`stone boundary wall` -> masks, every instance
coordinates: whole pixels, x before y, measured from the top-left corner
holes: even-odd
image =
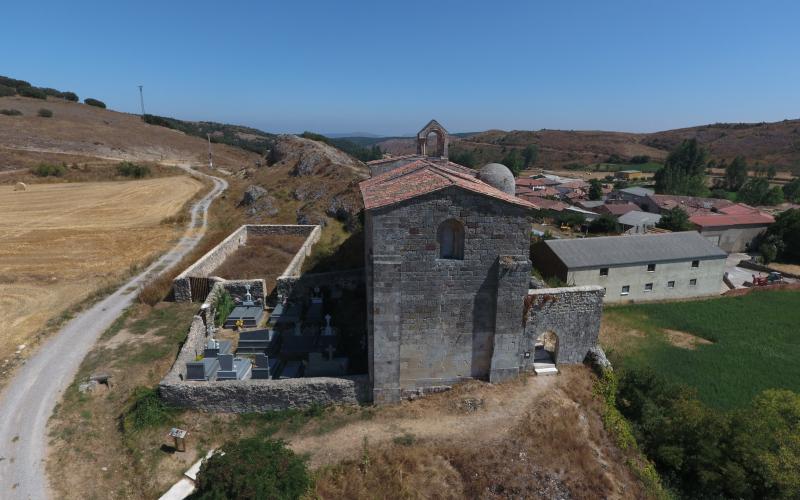
[[[339,378],[321,377],[274,380],[203,381],[182,381],[176,382],[165,379],[159,384],[159,394],[164,401],[174,406],[214,412],[237,413],[261,412],[288,409],[303,409],[315,405],[355,405],[365,402],[369,391],[369,382],[367,374]]]
[[[159,384],[159,396],[172,406],[217,412],[241,413],[280,410],[290,408],[301,409],[316,405],[353,405],[370,402],[372,393],[368,375],[360,375],[341,377],[315,377],[279,380],[208,381],[186,381],[186,363],[195,360],[198,355],[202,354],[207,340],[206,323],[213,320],[219,294],[229,286],[232,282],[216,282],[197,315],[193,317],[186,339],[171,369]],[[241,286],[241,282],[235,282],[234,286]]]
[[[191,278],[209,278],[214,271],[232,254],[239,248],[247,243],[248,235],[307,235],[306,240],[282,274],[282,276],[299,276],[302,265],[305,259],[310,253],[313,246],[319,239],[321,234],[321,226],[313,225],[243,225],[232,233],[221,242],[179,274],[173,281],[173,293],[175,302],[189,302],[196,298],[192,297]]]
[[[523,340],[520,344],[521,369],[533,369],[533,355],[527,358],[523,355],[527,352],[533,353],[535,342],[538,336],[549,331],[555,333],[558,338],[558,349],[556,355],[556,364],[578,364],[583,363],[590,351],[597,346],[603,309],[604,288],[599,286],[578,286],[559,288],[530,289],[525,300],[525,323]]]
[[[330,291],[334,297],[342,291],[354,291],[365,286],[365,268],[319,273],[305,273],[300,276],[283,276],[278,278],[276,288],[279,302],[289,299],[293,296],[307,296],[317,287]]]

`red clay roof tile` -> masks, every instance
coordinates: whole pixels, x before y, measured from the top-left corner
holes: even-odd
[[[457,164],[450,162],[444,165],[433,162],[429,160],[421,159],[363,181],[359,185],[364,202],[365,209],[369,210],[398,203],[409,199],[453,186],[527,208],[536,209],[537,205],[499,190],[477,179],[477,172]]]

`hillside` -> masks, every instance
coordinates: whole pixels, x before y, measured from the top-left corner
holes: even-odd
[[[120,160],[161,162],[170,163],[207,163],[208,146],[206,140],[164,127],[144,123],[138,115],[127,114],[51,97],[45,100],[16,96],[0,97],[0,110],[17,110],[22,114],[13,116],[0,113],[0,170],[13,170],[32,166],[42,161],[92,164]],[[213,149],[214,163],[224,169],[255,163],[261,155],[223,144],[214,144]],[[39,109],[52,110],[52,117],[38,117]]]
[[[656,161],[663,160],[671,149],[683,139],[695,138],[709,149],[713,158],[730,160],[739,155],[744,155],[751,164],[758,163],[791,169],[796,173],[800,173],[800,119],[770,123],[736,124],[716,124],[644,134],[619,132],[550,130],[528,131],[510,131],[494,130],[451,137],[451,150],[456,156],[459,152],[471,151],[479,164],[501,160],[511,148],[523,148],[530,144],[536,144],[539,148],[538,166],[546,168],[558,168],[573,164],[587,165],[604,162],[614,154],[626,160],[636,156],[647,156]],[[406,154],[415,152],[414,138],[386,138],[375,142],[381,149],[392,154]]]

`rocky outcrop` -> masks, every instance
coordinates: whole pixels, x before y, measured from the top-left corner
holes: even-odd
[[[242,199],[239,204],[241,206],[251,206],[260,199],[268,194],[268,191],[262,187],[257,185],[250,185],[245,191],[243,195]]]
[[[292,166],[290,174],[294,176],[317,176],[321,175],[339,177],[354,175],[365,179],[368,175],[368,170],[364,164],[332,146],[321,142],[290,135],[279,135],[271,152],[270,158],[273,164],[287,164]]]
[[[257,185],[250,185],[245,191],[239,205],[246,207],[246,212],[248,216],[257,218],[264,217],[273,217],[280,212],[276,205],[276,199],[268,195],[268,191],[262,187]]]

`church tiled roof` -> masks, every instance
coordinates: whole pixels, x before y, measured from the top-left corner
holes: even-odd
[[[526,208],[537,209],[537,205],[501,191],[483,182],[476,177],[476,171],[451,162],[441,164],[425,159],[420,159],[363,181],[359,185],[364,202],[365,209],[369,210],[395,204],[419,196],[441,190],[453,186]]]

